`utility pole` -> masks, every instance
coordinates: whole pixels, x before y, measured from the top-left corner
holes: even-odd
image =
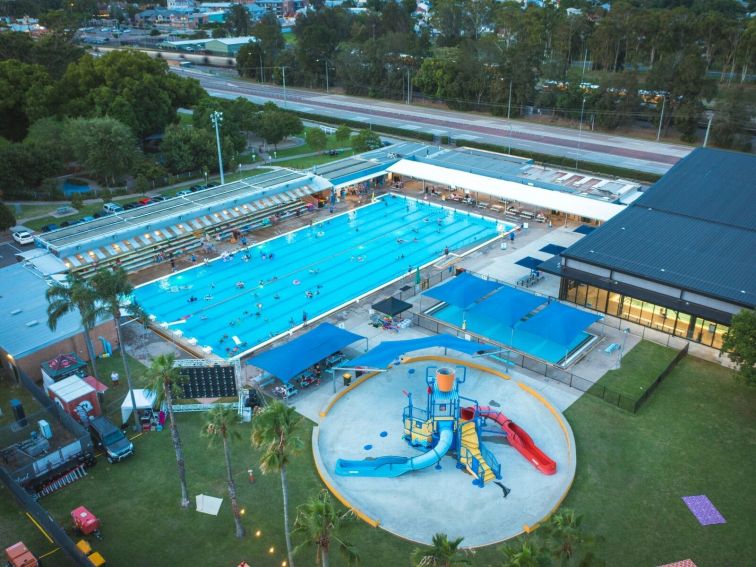
[[[660,139],[663,122],[664,114],[666,99],[666,95],[663,95],[663,100],[660,118],[657,134],[656,141],[658,142]]]
[[[707,147],[710,131],[713,119],[714,114],[715,113],[711,112],[709,118],[705,135],[705,138],[703,144],[703,148]]]
[[[329,60],[325,59],[325,68],[326,88],[326,92],[328,95],[329,91],[329,84],[328,65],[328,61]]]
[[[263,66],[261,53],[259,51],[258,56],[259,56],[260,70],[260,74],[261,82],[264,82],[264,71]]]
[[[512,86],[513,82],[511,78],[510,80],[509,85],[509,96],[508,103],[507,120],[509,120],[511,115],[511,110],[512,90]]]
[[[575,168],[578,169],[579,160],[580,154],[581,143],[582,131],[583,120],[584,110],[586,99],[587,98],[583,97],[581,109],[578,144],[576,158],[576,164]]]
[[[412,86],[409,67],[407,70],[407,104],[411,104],[411,90]]]
[[[210,116],[212,122],[215,128],[216,139],[218,155],[220,176],[221,180],[221,186],[225,183],[224,177],[224,173],[221,150],[221,145],[219,135],[219,127],[222,122],[223,116],[221,112],[217,111],[213,111]]]
[[[282,68],[283,86],[284,104],[284,108],[288,107],[287,106],[286,84],[285,71],[286,67],[282,65],[281,70]]]

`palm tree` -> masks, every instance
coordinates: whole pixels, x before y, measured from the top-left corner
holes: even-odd
[[[303,418],[296,413],[295,409],[277,400],[263,408],[258,408],[254,419],[251,439],[253,446],[264,449],[260,462],[260,467],[263,474],[274,472],[280,472],[283,498],[284,525],[289,567],[294,566],[288,515],[288,500],[287,467],[291,457],[303,448],[303,443],[297,432]]]
[[[222,441],[224,452],[227,477],[227,486],[235,524],[237,538],[244,538],[245,531],[241,521],[241,516],[237,500],[236,487],[232,472],[231,459],[231,449],[229,443],[229,438],[236,439],[240,438],[240,433],[234,428],[238,423],[238,416],[236,411],[229,407],[217,406],[207,413],[207,418],[203,432],[210,440],[210,444],[219,437]]]
[[[132,404],[135,430],[138,426],[138,419],[136,409],[136,404],[127,357],[120,329],[121,303],[133,292],[133,288],[124,269],[120,267],[115,267],[111,270],[100,269],[91,279],[91,284],[95,292],[95,296],[111,314],[114,320],[117,338],[121,353],[121,356]]]
[[[464,538],[460,537],[450,541],[445,533],[436,533],[432,539],[432,547],[428,549],[415,548],[411,557],[412,564],[416,567],[452,567],[460,565],[469,565],[470,561],[463,555],[459,547]]]
[[[187,509],[190,504],[186,481],[185,463],[181,441],[174,417],[173,404],[173,396],[179,391],[179,387],[183,378],[179,373],[178,369],[174,367],[175,355],[171,353],[160,355],[152,360],[151,366],[147,370],[144,377],[148,385],[148,389],[155,393],[158,403],[165,403],[167,410],[172,440],[176,456],[177,466],[181,489],[181,507]]]
[[[303,536],[305,541],[295,549],[295,553],[310,545],[316,545],[316,562],[320,562],[323,567],[328,567],[330,547],[332,543],[336,544],[350,566],[359,563],[359,557],[354,547],[342,538],[341,530],[344,523],[350,519],[353,514],[351,510],[339,514],[333,504],[328,490],[322,490],[316,497],[299,507],[297,517],[295,521],[293,533]]]
[[[68,274],[66,283],[56,283],[47,289],[46,296],[48,303],[47,311],[48,319],[48,326],[52,331],[56,330],[59,320],[67,314],[78,311],[84,329],[83,333],[85,342],[92,368],[93,375],[99,379],[96,364],[96,357],[90,334],[91,330],[96,326],[97,320],[107,312],[103,309],[98,307],[96,301],[96,295],[93,289],[86,280],[75,274]]]
[[[594,551],[596,542],[594,537],[581,530],[582,517],[576,514],[574,510],[565,508],[554,514],[538,535],[543,539],[545,549],[556,562],[561,565],[578,565],[583,566],[604,564],[595,556]]]
[[[519,542],[505,545],[501,550],[505,558],[500,567],[539,567],[550,564],[542,560],[544,559],[543,553],[530,540],[520,540]]]

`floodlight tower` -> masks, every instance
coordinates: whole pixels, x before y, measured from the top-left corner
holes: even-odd
[[[225,184],[222,158],[220,138],[219,137],[219,128],[223,118],[223,113],[219,111],[213,111],[210,116],[211,121],[214,126],[215,130],[217,147],[219,164],[220,175],[221,185]]]

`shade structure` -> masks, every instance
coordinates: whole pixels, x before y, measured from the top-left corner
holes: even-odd
[[[603,317],[573,308],[558,302],[552,302],[551,304],[528,320],[518,326],[518,330],[522,330],[535,334],[559,344],[568,347],[589,326]]]
[[[148,409],[153,407],[157,398],[156,393],[148,389],[134,389],[133,392],[137,410]],[[121,408],[122,423],[126,423],[133,410],[132,399],[130,393],[127,393],[122,403]]]
[[[500,288],[502,284],[492,281],[486,280],[465,272],[443,284],[423,293],[423,295],[442,301],[460,308],[465,309],[478,300],[496,289]]]
[[[329,323],[323,323],[308,333],[280,347],[265,352],[249,360],[247,364],[262,368],[282,381],[286,382],[311,366],[358,340],[365,339],[365,337],[339,328]]]
[[[466,316],[471,320],[478,318],[492,319],[505,326],[512,327],[535,308],[547,302],[547,299],[507,286],[503,286],[482,301],[468,309]]]
[[[372,309],[390,316],[395,316],[413,307],[412,304],[409,303],[394,297],[389,297],[372,305]]]
[[[470,342],[450,335],[441,334],[430,337],[400,341],[384,341],[369,352],[343,365],[350,368],[366,368],[379,369],[386,368],[400,356],[410,352],[422,349],[436,347],[444,347],[467,354],[475,354],[481,351],[497,350],[497,347]]]

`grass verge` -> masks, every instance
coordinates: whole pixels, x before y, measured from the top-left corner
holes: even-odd
[[[678,352],[673,349],[645,340],[639,343],[622,358],[620,368],[610,370],[600,379],[599,384],[624,396],[637,400],[641,395],[654,381],[676,356]]]
[[[584,515],[584,527],[605,538],[604,556],[609,566],[659,565],[690,558],[700,567],[750,564],[756,556],[756,541],[751,534],[756,488],[752,478],[756,460],[752,439],[756,438],[756,389],[749,389],[736,382],[731,371],[718,365],[688,356],[671,373],[637,415],[626,414],[590,396],[584,396],[564,413],[573,427],[576,440],[578,469],[574,485],[564,504]],[[706,494],[728,521],[724,525],[700,526],[682,501],[681,496]]]

